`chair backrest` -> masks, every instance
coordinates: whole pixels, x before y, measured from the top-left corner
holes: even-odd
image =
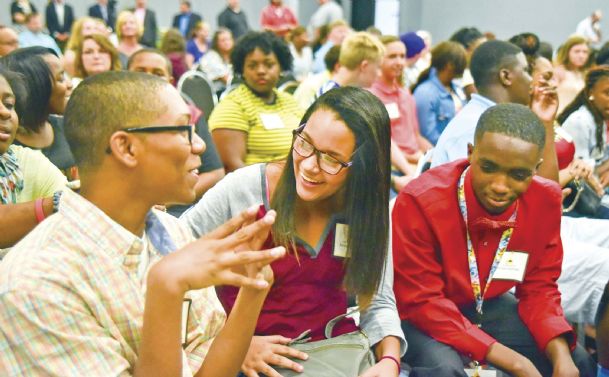
[[[288,81],[280,85],[278,88],[279,91],[284,92],[291,94],[295,92],[298,87],[300,83],[298,81],[292,80],[294,81]]]
[[[179,91],[185,94],[192,99],[193,103],[203,112],[205,119],[209,119],[211,113],[218,101],[217,97],[214,91],[214,87],[210,80],[201,72],[190,70],[183,74],[178,83],[177,87]]]
[[[222,93],[220,96],[220,101],[225,98],[228,94],[237,88],[237,87],[242,84],[239,82],[235,83],[232,83],[228,86],[226,88]]]

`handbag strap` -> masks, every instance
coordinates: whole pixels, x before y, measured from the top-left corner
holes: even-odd
[[[339,322],[348,316],[349,316],[355,313],[359,312],[359,307],[357,307],[352,310],[344,314],[338,316],[330,320],[326,325],[324,334],[327,339],[328,339],[332,338],[332,334],[334,326]]]
[[[563,209],[562,213],[567,213],[573,210],[577,204],[584,189],[582,184],[578,179],[574,179],[573,181],[576,188],[576,191],[575,196],[571,203],[568,207],[564,208]]]
[[[338,316],[332,319],[326,324],[324,334],[326,339],[331,339],[334,326],[339,322],[345,318],[355,313],[359,312],[359,307],[357,307],[352,310],[344,314]],[[297,344],[301,344],[309,342],[311,339],[310,334],[312,330],[308,329],[292,340],[288,345]]]

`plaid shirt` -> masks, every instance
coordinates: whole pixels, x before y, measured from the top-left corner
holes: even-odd
[[[10,251],[0,265],[0,376],[46,375],[51,376],[115,376],[132,374],[141,340],[145,297],[145,279],[138,278],[138,269],[144,246],[142,240],[126,230],[81,196],[67,190],[63,195],[58,213],[47,219]],[[184,375],[190,375],[199,369],[212,341],[224,324],[225,314],[212,288],[188,292],[187,297],[193,300],[188,316],[187,333],[184,355],[190,368],[184,365]],[[163,213],[155,212],[178,248],[192,240],[192,236],[186,228],[181,227],[177,219]],[[146,242],[149,254],[147,273],[152,265],[162,257],[150,242]]]

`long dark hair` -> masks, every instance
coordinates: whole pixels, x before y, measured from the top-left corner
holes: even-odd
[[[602,114],[598,111],[590,99],[590,92],[599,80],[603,78],[609,78],[609,66],[600,65],[587,72],[585,79],[585,86],[578,94],[570,104],[565,107],[565,108],[557,118],[557,122],[562,125],[571,114],[578,110],[581,106],[585,106],[593,116],[596,126],[595,139],[596,137],[596,146],[599,150],[603,150],[603,135],[604,129],[603,125],[604,121]]]
[[[53,50],[47,48],[35,46],[19,49],[14,51],[0,59],[0,65],[3,65],[7,69],[22,75],[27,92],[27,98],[24,104],[24,108],[23,115],[20,115],[20,126],[32,131],[38,131],[45,123],[49,115],[49,103],[54,83],[54,79],[50,68],[43,58],[46,55],[53,55],[57,56]]]
[[[465,49],[459,42],[445,41],[433,48],[431,52],[432,56],[430,68],[425,69],[419,76],[417,81],[411,88],[412,93],[421,84],[429,78],[431,72],[431,68],[434,68],[439,71],[443,69],[451,62],[454,66],[456,74],[462,74],[467,66],[467,54]]]
[[[349,293],[357,295],[363,308],[369,304],[380,283],[384,268],[388,244],[388,231],[389,223],[388,198],[390,174],[390,121],[384,106],[374,95],[364,89],[351,87],[342,87],[330,91],[320,97],[307,111],[302,120],[303,125],[318,110],[328,110],[336,114],[355,135],[356,149],[344,188],[345,198],[343,212],[349,225],[348,250],[350,257],[345,260],[346,270],[344,285]],[[295,204],[297,196],[292,152],[290,152],[287,161],[272,198],[271,205],[277,212],[277,218],[273,227],[273,236],[276,244],[288,247],[294,245],[295,233]]]

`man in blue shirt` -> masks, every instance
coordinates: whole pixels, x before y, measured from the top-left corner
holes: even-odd
[[[185,38],[190,38],[192,33],[193,28],[200,22],[202,22],[202,18],[199,14],[193,13],[191,9],[191,5],[190,1],[180,1],[180,13],[174,16],[173,23],[173,27],[179,30]]]
[[[48,48],[53,50],[57,56],[61,56],[61,52],[57,44],[53,38],[47,34],[43,33],[43,26],[40,14],[36,13],[32,13],[26,17],[26,25],[27,29],[23,31],[19,34],[19,46],[22,48],[34,46],[39,46]]]

